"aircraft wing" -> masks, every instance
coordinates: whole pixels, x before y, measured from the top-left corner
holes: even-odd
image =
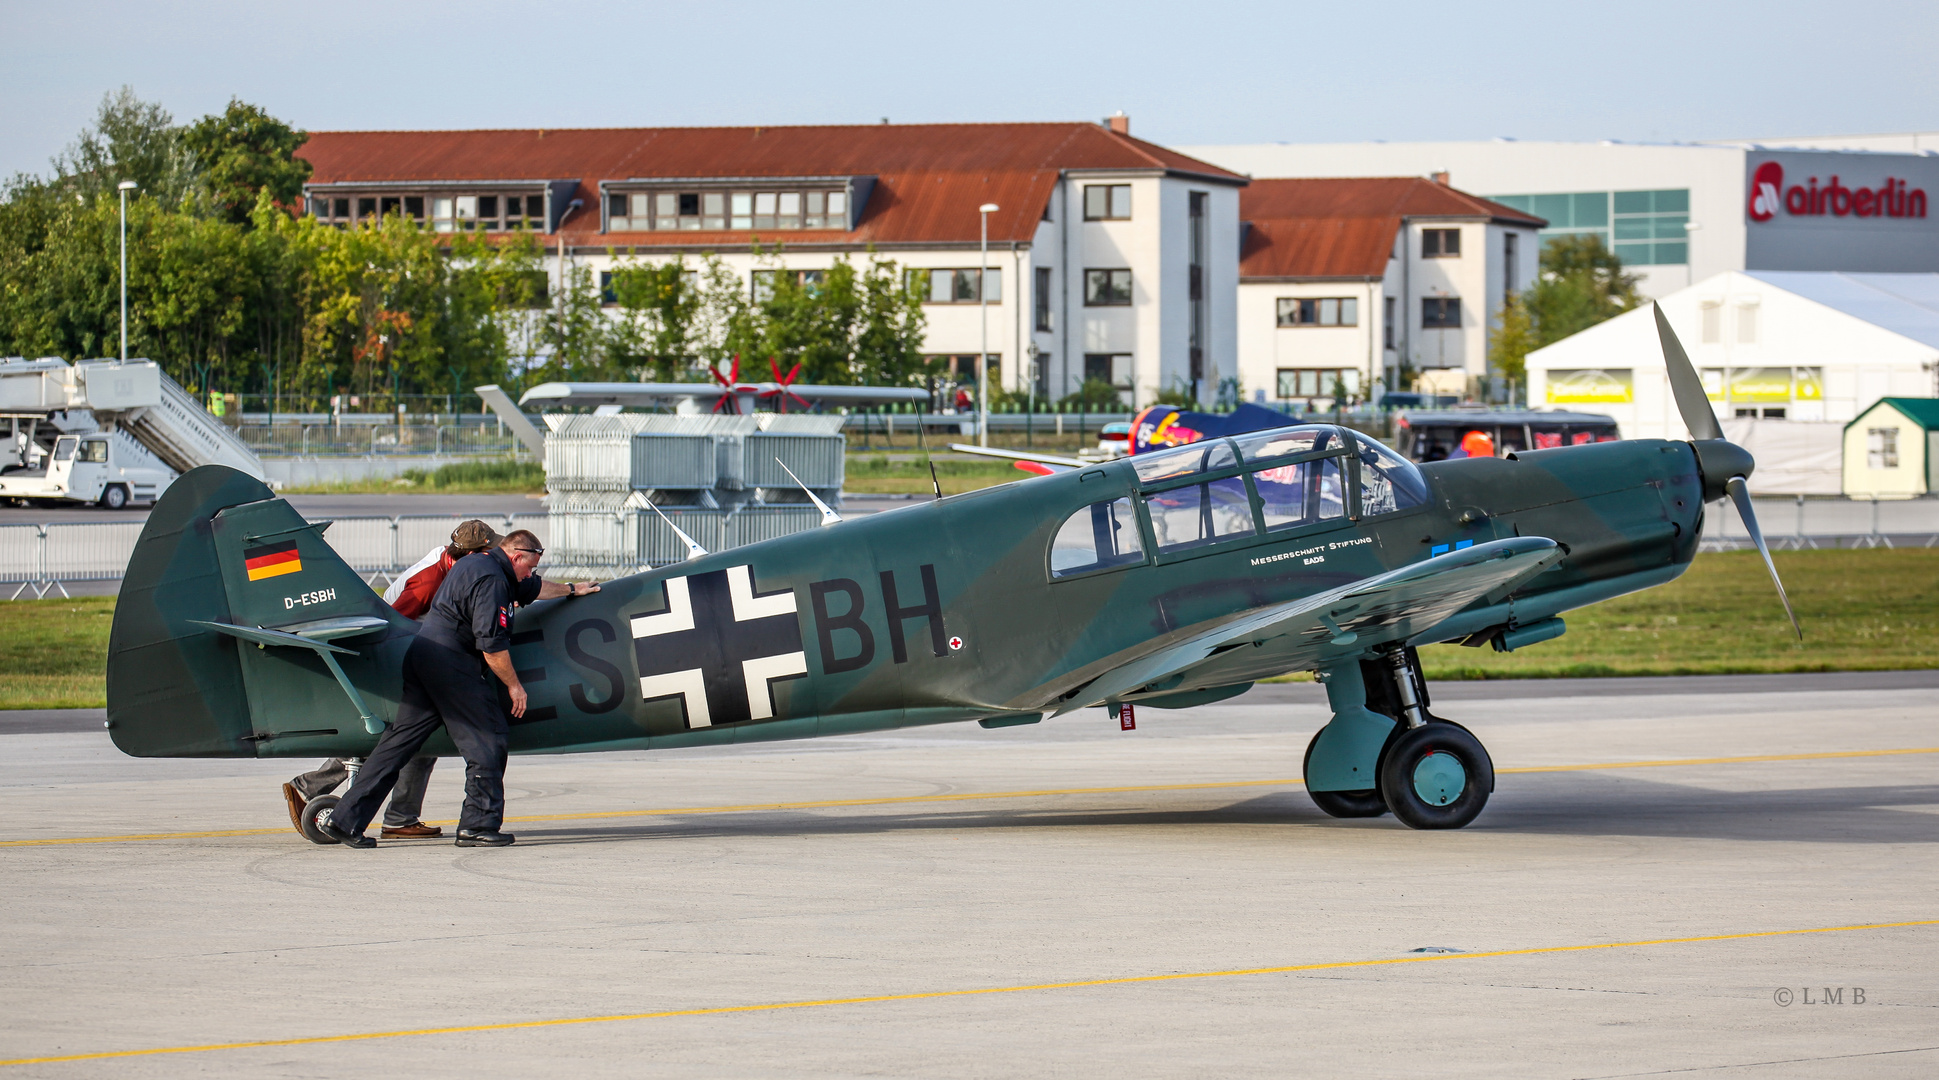
[[[1537,537],[1516,537],[1479,544],[1304,598],[1262,608],[1099,674],[1056,709],[1058,715],[1139,693],[1195,689],[1195,668],[1225,667],[1221,654],[1247,646],[1260,646],[1277,672],[1305,669],[1372,645],[1404,640],[1429,629],[1489,593],[1512,587],[1545,569],[1565,554],[1553,540]],[[1244,672],[1226,681],[1242,682],[1262,675]]]
[[[821,385],[788,384],[785,388],[778,383],[762,384],[763,390],[780,389],[803,398],[838,404],[873,404],[897,402],[929,402],[929,395],[926,390],[912,387]]]
[[[948,446],[952,451],[1011,460],[1018,469],[1038,475],[1051,475],[1093,465],[1079,459],[1054,455],[1001,450],[970,444],[955,443]]]
[[[560,405],[597,405],[646,406],[684,398],[714,400],[729,392],[761,396],[784,391],[796,397],[836,404],[860,404],[927,401],[929,396],[925,390],[910,387],[789,385],[771,382],[735,384],[731,389],[718,383],[549,382],[531,388],[521,396],[520,405],[535,401]]]

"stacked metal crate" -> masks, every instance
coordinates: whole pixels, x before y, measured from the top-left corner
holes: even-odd
[[[547,415],[546,463],[552,566],[592,574],[625,573],[684,560],[689,552],[668,522],[711,552],[817,527],[821,517],[800,489],[803,484],[829,504],[839,506],[844,470],[843,417],[810,415],[692,416],[647,414],[587,415]],[[787,476],[790,468],[802,485]]]

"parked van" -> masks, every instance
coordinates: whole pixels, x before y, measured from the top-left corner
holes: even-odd
[[[1610,415],[1526,410],[1489,411],[1457,409],[1444,411],[1404,412],[1396,419],[1396,448],[1413,461],[1426,462],[1468,456],[1462,449],[1465,437],[1474,432],[1484,434],[1497,457],[1513,452],[1620,439],[1617,423]]]

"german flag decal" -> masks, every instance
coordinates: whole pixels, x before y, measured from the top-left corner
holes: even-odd
[[[297,546],[293,541],[247,549],[244,554],[248,579],[253,582],[279,576],[300,572],[302,568]]]

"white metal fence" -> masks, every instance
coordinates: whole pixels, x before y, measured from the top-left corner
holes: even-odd
[[[1843,498],[1797,498],[1760,498],[1752,500],[1758,524],[1769,546],[1779,549],[1808,549],[1838,547],[1939,547],[1939,499],[1864,500]],[[1728,501],[1707,507],[1700,550],[1729,550],[1751,546],[1748,531],[1733,504]]]
[[[141,522],[0,524],[0,584],[15,586],[9,599],[31,592],[38,597],[53,592],[68,595],[62,583],[122,578],[143,526]],[[409,515],[408,516],[336,518],[324,534],[325,541],[357,572],[375,585],[414,563],[432,548],[446,543],[459,523],[470,518],[453,515]],[[538,535],[543,546],[549,531],[546,513],[490,516],[485,519],[501,532],[524,528]]]

